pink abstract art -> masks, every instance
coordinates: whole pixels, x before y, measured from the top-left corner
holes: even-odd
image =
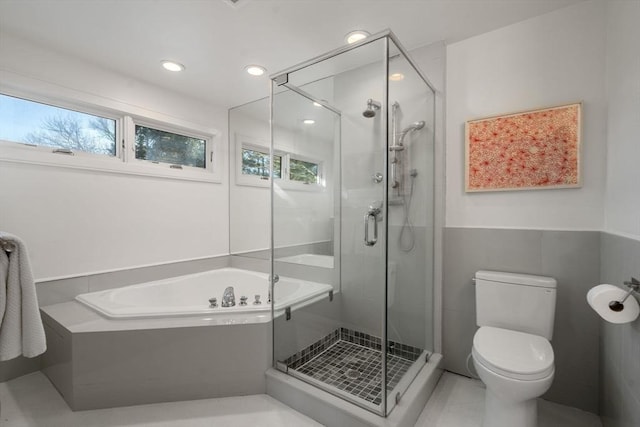
[[[466,126],[466,192],[580,187],[580,130],[581,104],[574,104],[489,118],[467,121]]]

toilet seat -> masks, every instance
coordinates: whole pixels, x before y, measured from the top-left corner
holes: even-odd
[[[505,329],[485,326],[479,329],[474,336],[472,354],[476,361],[492,371],[509,378],[523,380],[536,380],[544,378],[554,373],[554,355],[550,342],[541,336]]]

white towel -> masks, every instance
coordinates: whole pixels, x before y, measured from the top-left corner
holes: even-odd
[[[15,250],[9,254],[0,248],[0,361],[10,360],[19,356],[34,357],[46,351],[46,340],[37,300],[35,285],[25,245],[19,238],[8,233],[0,232],[0,239],[13,242],[15,246]]]

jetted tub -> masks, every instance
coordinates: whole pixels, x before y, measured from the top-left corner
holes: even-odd
[[[76,295],[76,300],[88,306],[109,318],[126,319],[174,316],[233,314],[268,312],[272,309],[268,299],[269,280],[268,274],[233,268],[224,268],[204,272],[102,291]],[[274,309],[277,315],[287,307],[298,308],[316,301],[325,296],[333,289],[332,285],[283,277],[274,286]],[[222,307],[223,293],[228,286],[233,286],[236,305],[232,307]],[[210,308],[209,299],[217,298],[218,307]],[[247,296],[247,305],[240,306],[240,296]],[[254,304],[256,295],[260,296],[261,304]]]

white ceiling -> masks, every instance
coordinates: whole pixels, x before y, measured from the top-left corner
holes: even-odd
[[[0,0],[0,30],[70,55],[76,56],[117,72],[223,107],[230,107],[269,95],[269,77],[252,78],[242,70],[245,65],[253,63],[265,66],[271,74],[343,45],[345,34],[354,29],[364,29],[374,33],[390,27],[408,50],[438,41],[450,43],[561,8],[583,0],[239,0],[235,6],[227,0]],[[186,65],[186,70],[179,75],[172,74],[159,67],[162,59],[173,59]]]

